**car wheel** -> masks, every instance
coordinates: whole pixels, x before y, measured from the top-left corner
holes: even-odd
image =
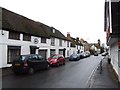
[[[14,74],[16,75],[20,74],[18,72],[14,71]]]
[[[79,59],[80,58],[77,58],[77,62]]]
[[[34,69],[32,68],[29,69],[29,74],[33,74],[34,73]]]
[[[59,67],[59,65],[61,64],[57,63],[57,67]]]
[[[66,64],[64,60],[63,65],[65,65]]]

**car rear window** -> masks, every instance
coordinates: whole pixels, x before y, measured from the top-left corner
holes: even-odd
[[[28,57],[24,55],[20,55],[22,56],[19,56],[19,60],[22,60],[23,61],[27,59]]]

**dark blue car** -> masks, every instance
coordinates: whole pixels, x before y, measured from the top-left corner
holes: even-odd
[[[69,57],[69,61],[76,61],[80,60],[80,58],[78,54],[73,54]]]

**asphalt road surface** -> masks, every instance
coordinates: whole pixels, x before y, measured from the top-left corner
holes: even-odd
[[[89,81],[91,77],[93,72],[98,65],[103,56],[99,55],[100,56],[91,56],[87,58],[82,59],[78,61],[69,61],[65,63],[67,64],[59,67],[51,67],[51,69],[49,70],[44,70],[36,72],[32,75],[23,74],[21,75],[16,75],[12,74],[5,76],[2,77],[2,84],[3,88],[88,88],[89,84]]]

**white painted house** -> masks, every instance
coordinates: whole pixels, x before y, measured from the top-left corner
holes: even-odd
[[[2,23],[2,25],[0,29],[0,63],[0,68],[6,67],[10,67],[13,60],[16,56],[26,54],[40,54],[45,58],[47,58],[54,54],[62,54],[66,57],[69,57],[73,51],[75,49],[70,47],[71,41],[67,40],[67,39],[60,31],[55,29],[56,28],[50,27],[39,22],[34,21],[10,11],[3,8],[0,8],[0,16],[2,16],[2,18],[0,19]]]
[[[111,63],[113,67],[113,68],[117,74],[120,82],[120,22],[119,24],[120,18],[120,4],[119,0],[106,0],[105,5],[105,29],[106,33],[107,45],[108,45],[110,49],[109,48],[109,52],[111,59]]]
[[[84,52],[84,47],[82,43],[81,42],[78,37],[76,38],[71,37],[71,36],[69,31],[67,34],[67,39],[71,41],[70,48],[71,46],[70,52],[73,53],[79,53]]]

